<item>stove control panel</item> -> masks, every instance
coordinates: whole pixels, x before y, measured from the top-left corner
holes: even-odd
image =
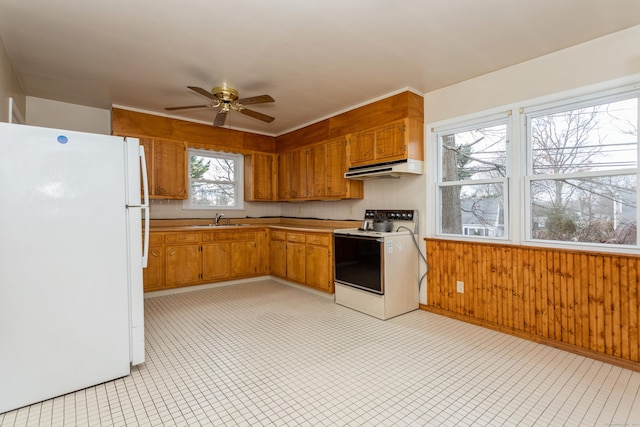
[[[416,210],[371,210],[367,209],[365,212],[364,219],[367,220],[378,220],[378,221],[386,219],[392,221],[414,221],[414,217],[416,214]]]

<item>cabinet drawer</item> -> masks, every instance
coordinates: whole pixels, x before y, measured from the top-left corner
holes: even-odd
[[[216,240],[215,235],[217,233],[211,232],[204,232],[206,233],[202,233],[202,242],[204,243],[208,242],[212,242]]]
[[[221,231],[216,233],[213,233],[216,241],[255,241],[256,237],[255,231],[245,231],[241,232],[235,231]]]
[[[298,233],[288,232],[287,235],[287,241],[296,242],[305,242],[305,234],[303,233]]]
[[[149,236],[149,245],[161,245],[163,242],[163,235],[161,234],[150,233]]]
[[[174,234],[166,234],[164,239],[165,243],[196,243],[199,241],[199,237],[197,233],[178,233]]]
[[[329,235],[307,234],[306,237],[306,243],[311,244],[328,246],[330,241],[330,237]]]
[[[286,231],[278,230],[271,230],[271,239],[274,240],[286,240]]]

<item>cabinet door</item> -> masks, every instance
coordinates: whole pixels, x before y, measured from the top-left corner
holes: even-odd
[[[347,170],[346,161],[346,141],[344,138],[332,141],[326,143],[326,196],[331,197],[343,196],[346,194],[347,182],[346,178],[344,178],[344,174]]]
[[[308,197],[307,180],[307,149],[300,149],[302,150],[297,150],[291,153],[291,197],[295,199],[302,199]]]
[[[405,142],[405,130],[404,121],[387,126],[381,128],[375,131],[375,159],[378,161],[392,160],[405,158],[406,147]]]
[[[307,165],[308,169],[307,176],[307,180],[308,198],[322,198],[327,196],[327,179],[328,175],[327,164],[326,149],[325,144],[316,144],[308,148]]]
[[[279,277],[286,278],[287,274],[287,256],[286,241],[282,240],[272,240],[270,246],[270,273],[274,275]]]
[[[304,283],[305,279],[305,246],[304,242],[294,242],[288,241],[286,250],[287,252],[287,278],[299,282]]]
[[[147,267],[143,271],[143,288],[145,292],[148,291],[161,289],[164,285],[163,262],[163,253],[162,246],[150,246]]]
[[[270,201],[274,200],[274,155],[265,153],[254,153],[245,156],[245,192],[244,196],[246,201]]]
[[[198,282],[201,270],[200,265],[200,246],[196,244],[191,244],[187,245],[171,245],[165,246],[165,280],[166,286],[175,286],[188,284]]]
[[[278,200],[286,200],[291,199],[291,173],[292,165],[291,152],[286,153],[278,154]]]
[[[330,280],[330,250],[328,246],[311,245],[307,243],[306,250],[306,283],[311,286],[325,290],[329,290],[331,285]]]
[[[207,280],[219,280],[228,278],[231,274],[231,251],[230,244],[225,242],[226,243],[213,243],[203,244],[202,249],[202,279]]]
[[[266,229],[261,230],[257,230],[255,234],[256,252],[256,264],[255,275],[261,275],[268,274],[269,270],[270,257],[269,244],[268,234]]]
[[[375,131],[364,132],[355,134],[350,137],[350,165],[355,166],[370,163],[375,160]]]
[[[233,277],[240,277],[252,275],[256,272],[257,254],[257,250],[255,241],[250,242],[234,242],[231,244],[232,252],[232,262],[231,260],[232,269],[231,273]]]
[[[187,199],[187,160],[186,145],[182,142],[159,140],[153,140],[153,152],[154,196],[160,198]]]

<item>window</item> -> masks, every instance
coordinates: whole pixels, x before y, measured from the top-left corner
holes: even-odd
[[[543,108],[526,114],[526,134],[528,150],[526,186],[527,240],[534,240],[616,245],[637,245],[637,225],[638,125],[638,92],[551,108]]]
[[[243,209],[243,155],[223,153],[213,151],[189,149],[189,197],[185,204],[186,209]]]
[[[476,237],[505,238],[507,230],[508,162],[509,116],[458,127],[437,130],[439,168],[437,181],[439,213],[438,234]]]

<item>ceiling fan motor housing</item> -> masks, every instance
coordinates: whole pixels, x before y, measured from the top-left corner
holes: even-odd
[[[218,98],[224,102],[232,102],[238,99],[238,91],[232,88],[222,87],[214,87],[211,92]]]

